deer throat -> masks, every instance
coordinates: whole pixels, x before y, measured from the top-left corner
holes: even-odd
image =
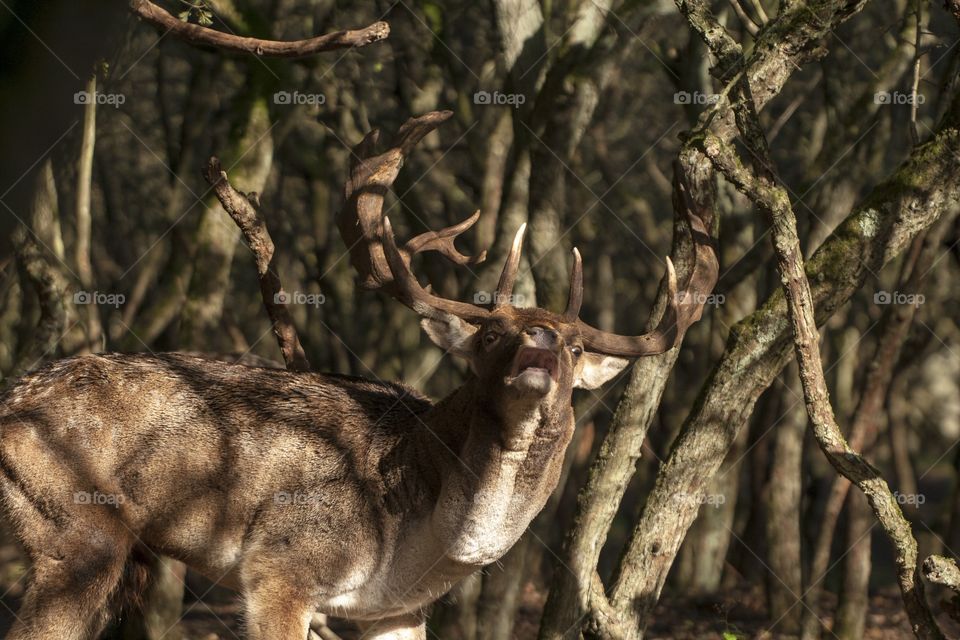
[[[447,557],[461,564],[477,567],[488,564],[498,559],[510,549],[545,503],[554,486],[546,486],[555,475],[549,468],[541,468],[541,473],[531,475],[524,467],[530,463],[531,447],[545,419],[538,405],[510,423],[496,425],[503,435],[502,442],[478,442],[477,433],[489,433],[493,425],[474,423],[464,447],[459,466],[445,479],[433,518],[434,530],[444,546]],[[550,468],[562,460],[563,442],[558,442],[560,455],[552,455],[545,461]]]

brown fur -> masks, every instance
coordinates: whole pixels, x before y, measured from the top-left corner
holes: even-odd
[[[166,554],[245,594],[250,638],[303,640],[312,610],[378,623],[382,638],[420,637],[422,626],[416,614],[458,580],[507,551],[553,491],[574,423],[569,394],[584,365],[570,349],[579,339],[576,328],[541,310],[511,309],[477,328],[445,319],[474,372],[460,389],[435,405],[408,386],[343,376],[291,372],[219,362],[184,354],[84,356],[57,361],[21,379],[0,398],[0,483],[4,505],[34,563],[33,577],[17,623],[7,638],[93,638],[108,621],[107,608],[121,584],[135,592],[143,586],[136,554]],[[533,393],[507,379],[520,345],[547,348],[558,356],[559,370],[547,393]],[[533,325],[550,329],[530,337]],[[489,343],[482,337],[492,332],[500,337]]]

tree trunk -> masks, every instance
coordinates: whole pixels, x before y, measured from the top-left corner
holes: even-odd
[[[803,590],[802,561],[801,557],[802,467],[804,438],[808,423],[803,403],[798,401],[801,391],[796,374],[796,366],[788,367],[783,378],[783,403],[785,414],[780,424],[774,425],[773,441],[768,484],[765,491],[767,548],[769,571],[766,579],[769,615],[774,622],[771,628],[781,633],[794,635],[799,632],[803,608],[800,600]]]
[[[866,618],[869,604],[869,584],[871,569],[871,532],[874,526],[871,510],[865,496],[859,492],[851,492],[847,494],[846,515],[845,555],[843,559],[843,576],[835,625],[834,634],[841,640],[860,640],[865,637]]]

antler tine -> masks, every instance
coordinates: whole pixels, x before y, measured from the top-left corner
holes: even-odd
[[[458,224],[447,227],[438,231],[430,231],[423,233],[408,241],[403,248],[411,256],[415,254],[427,251],[435,251],[442,254],[449,260],[459,265],[470,265],[477,264],[485,260],[487,251],[481,251],[477,256],[467,256],[460,253],[456,248],[454,242],[457,237],[476,223],[481,215],[478,209],[473,215]]]
[[[574,322],[578,317],[582,303],[583,295],[583,278],[582,259],[578,248],[573,249],[574,260],[571,272],[567,307],[563,315],[564,322]]]
[[[478,323],[489,317],[490,312],[477,306],[436,296],[422,288],[411,272],[397,246],[389,218],[384,216],[383,240],[386,259],[393,274],[395,287],[398,299],[422,316],[429,317],[437,317],[439,312],[450,313],[469,322]]]
[[[625,336],[599,330],[578,319],[577,324],[588,350],[617,356],[636,357],[660,354],[672,348],[680,337],[678,323],[678,290],[676,274],[672,261],[667,256],[665,276],[667,283],[667,296],[668,304],[656,329],[649,333],[637,336]]]
[[[494,308],[509,305],[519,267],[523,241],[527,224],[522,223],[515,235],[511,248],[505,261],[493,300]]]
[[[712,212],[710,207],[697,203],[692,197],[682,168],[678,162],[675,166],[674,183],[674,203],[676,210],[683,218],[691,237],[693,252],[693,265],[683,290],[678,292],[676,273],[671,258],[667,258],[666,272],[668,304],[656,329],[650,333],[638,336],[624,336],[599,330],[578,319],[577,323],[586,347],[591,350],[609,354],[630,357],[653,355],[665,352],[680,342],[687,329],[701,317],[703,307],[718,278],[719,267],[713,240],[708,230]]]

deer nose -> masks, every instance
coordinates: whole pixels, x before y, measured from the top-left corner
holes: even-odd
[[[544,348],[553,348],[557,346],[559,342],[559,335],[552,329],[540,326],[533,326],[525,328],[525,333],[532,338],[534,343],[539,347]]]

